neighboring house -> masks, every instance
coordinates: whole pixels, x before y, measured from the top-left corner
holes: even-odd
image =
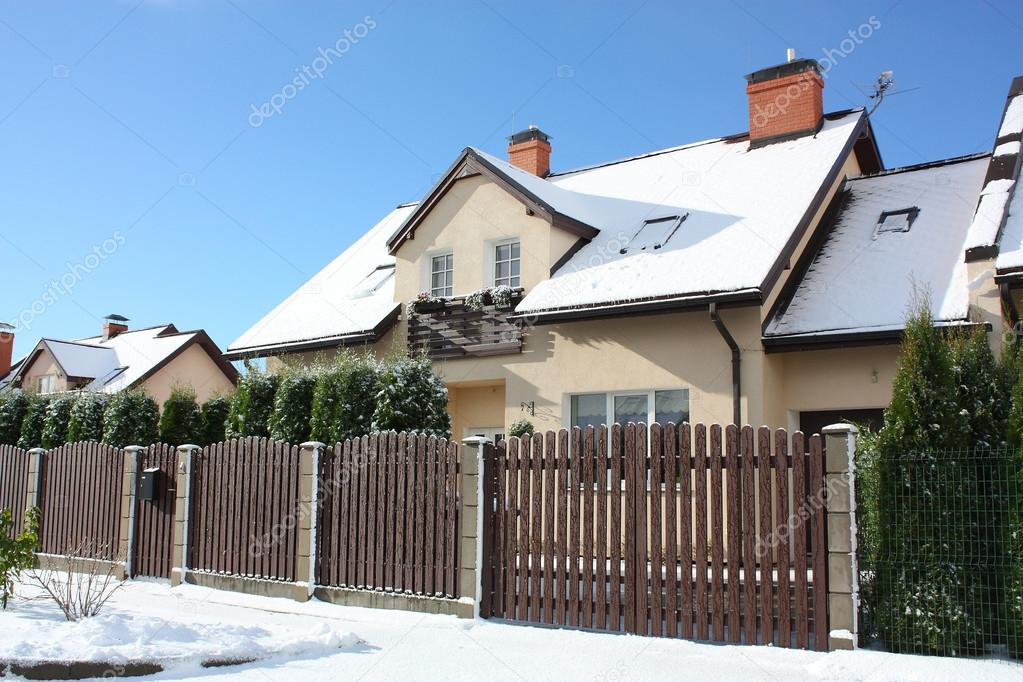
[[[344,346],[367,347],[381,354],[397,343],[427,350],[449,389],[454,436],[499,434],[524,413],[540,429],[631,420],[737,421],[812,430],[843,417],[875,423],[890,398],[904,316],[916,296],[927,293],[936,320],[943,325],[986,325],[996,348],[1023,300],[1023,200],[1008,196],[1018,176],[1023,78],[1014,80],[994,152],[885,171],[866,112],[860,109],[823,114],[821,70],[815,60],[796,60],[746,76],[750,131],[566,172],[550,172],[550,137],[534,127],[510,137],[509,162],[467,147],[421,203],[401,206],[229,347],[228,358],[267,357],[272,368],[284,357],[304,363]],[[498,284],[513,288],[511,305],[466,309],[465,295]],[[411,315],[408,302],[424,291],[445,300]]]
[[[198,400],[203,401],[214,395],[232,393],[239,374],[204,330],[180,332],[171,324],[129,331],[124,317],[111,315],[105,322],[102,335],[71,341],[42,338],[27,355],[13,364],[0,336],[0,363],[5,362],[10,371],[0,364],[0,385],[45,394],[76,390],[110,393],[123,389],[142,388],[162,406],[174,386],[190,386],[195,390]]]

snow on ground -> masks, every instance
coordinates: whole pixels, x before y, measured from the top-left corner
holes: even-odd
[[[273,680],[311,682],[318,680],[470,679],[519,680],[744,680],[847,680],[886,681],[1021,680],[1023,667],[1005,662],[904,656],[868,651],[820,653],[764,647],[699,644],[686,641],[556,629],[489,621],[469,621],[447,616],[335,606],[313,600],[305,604],[186,586],[171,589],[167,584],[131,582],[108,606],[108,619],[119,627],[105,628],[93,623],[65,628],[104,632],[87,650],[94,659],[102,657],[103,648],[146,646],[116,643],[151,636],[165,655],[194,648],[194,634],[219,640],[226,648],[233,637],[251,647],[258,643],[281,654],[240,666],[203,669],[195,665],[183,665],[139,680]],[[30,646],[27,641],[48,648],[63,646],[55,609],[38,602],[16,601],[12,611],[0,614],[0,660],[13,648]]]

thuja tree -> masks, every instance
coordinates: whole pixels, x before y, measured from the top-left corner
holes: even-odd
[[[381,388],[377,396],[373,427],[376,430],[417,431],[444,437],[450,437],[451,429],[450,417],[447,410],[448,392],[441,379],[434,371],[428,358],[424,356],[401,357],[388,366],[382,377]]]
[[[140,390],[124,390],[113,395],[105,406],[104,419],[103,442],[116,447],[123,447],[129,445],[148,445],[157,441],[159,433],[159,408],[155,400]]]
[[[226,440],[226,423],[230,409],[230,401],[227,397],[215,396],[203,403],[200,409],[200,433],[197,444],[203,447]]]
[[[19,447],[26,449],[40,447],[42,443],[42,438],[49,397],[35,394],[29,396],[28,405],[22,423],[18,443]]]
[[[273,409],[274,398],[279,381],[279,376],[269,374],[247,365],[247,372],[240,379],[236,390],[231,399],[226,428],[226,437],[231,438],[252,436],[265,437],[269,435],[269,424]]]
[[[871,611],[879,636],[892,651],[962,655],[981,651],[986,617],[982,610],[992,608],[993,598],[977,557],[997,551],[996,540],[990,535],[991,521],[981,497],[993,493],[989,486],[1000,477],[990,469],[997,460],[990,450],[1001,442],[1005,427],[1005,379],[990,352],[984,335],[949,336],[935,327],[927,303],[920,304],[907,322],[892,398],[885,415],[885,423],[877,437],[876,566],[874,601]]]
[[[335,361],[318,371],[313,394],[311,421],[311,437],[315,440],[330,444],[367,434],[374,429],[374,413],[377,408],[377,397],[380,391],[382,370],[381,363],[371,356],[350,351],[341,353]]]
[[[102,441],[104,425],[104,414],[108,396],[104,394],[85,392],[77,396],[71,409],[67,431],[67,442],[94,441]]]
[[[17,392],[9,392],[0,396],[0,444],[18,445],[22,423],[29,405],[29,396],[19,391]]]
[[[296,370],[282,374],[275,394],[269,428],[270,438],[286,441],[293,444],[301,443],[309,439],[314,389],[316,385],[316,378],[307,372]]]
[[[1008,626],[1008,644],[1010,653],[1017,658],[1023,657],[1023,505],[1020,500],[1023,495],[1023,351],[1017,346],[1014,350],[1015,381],[1011,394],[1011,405],[1007,432],[1010,449],[1009,470],[1006,474],[1009,485],[1011,504],[1004,538],[1007,554],[1011,563],[1007,575],[1006,593],[1004,601]]]
[[[173,445],[194,444],[200,434],[201,418],[194,390],[189,387],[178,386],[173,388],[168,398],[164,403],[159,423],[160,441]]]
[[[77,399],[75,394],[65,393],[56,396],[51,399],[47,407],[42,433],[41,447],[49,449],[57,447],[68,442],[68,433],[72,410]]]

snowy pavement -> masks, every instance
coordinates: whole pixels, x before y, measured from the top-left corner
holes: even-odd
[[[669,679],[720,680],[839,680],[902,681],[1002,680],[1023,681],[1023,666],[1003,662],[905,656],[863,651],[826,654],[764,647],[697,644],[685,641],[565,630],[402,612],[342,607],[314,601],[305,604],[187,586],[172,589],[165,583],[131,582],[110,602],[103,616],[77,624],[64,623],[54,604],[16,599],[7,612],[0,612],[0,660],[24,655],[71,656],[97,661],[157,653],[177,661],[165,671],[139,680],[350,680],[485,679],[506,680],[650,680]],[[261,657],[260,661],[231,667],[201,668],[198,661],[211,657],[232,658]]]

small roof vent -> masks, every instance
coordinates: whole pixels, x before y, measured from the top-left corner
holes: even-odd
[[[885,234],[900,233],[904,233],[910,230],[921,210],[917,207],[911,207],[902,209],[882,212],[875,227],[873,238],[875,240],[880,236]]]
[[[642,251],[654,251],[660,249],[672,238],[689,214],[687,213],[680,216],[676,215],[666,216],[645,220],[633,236],[620,251],[621,254]]]

